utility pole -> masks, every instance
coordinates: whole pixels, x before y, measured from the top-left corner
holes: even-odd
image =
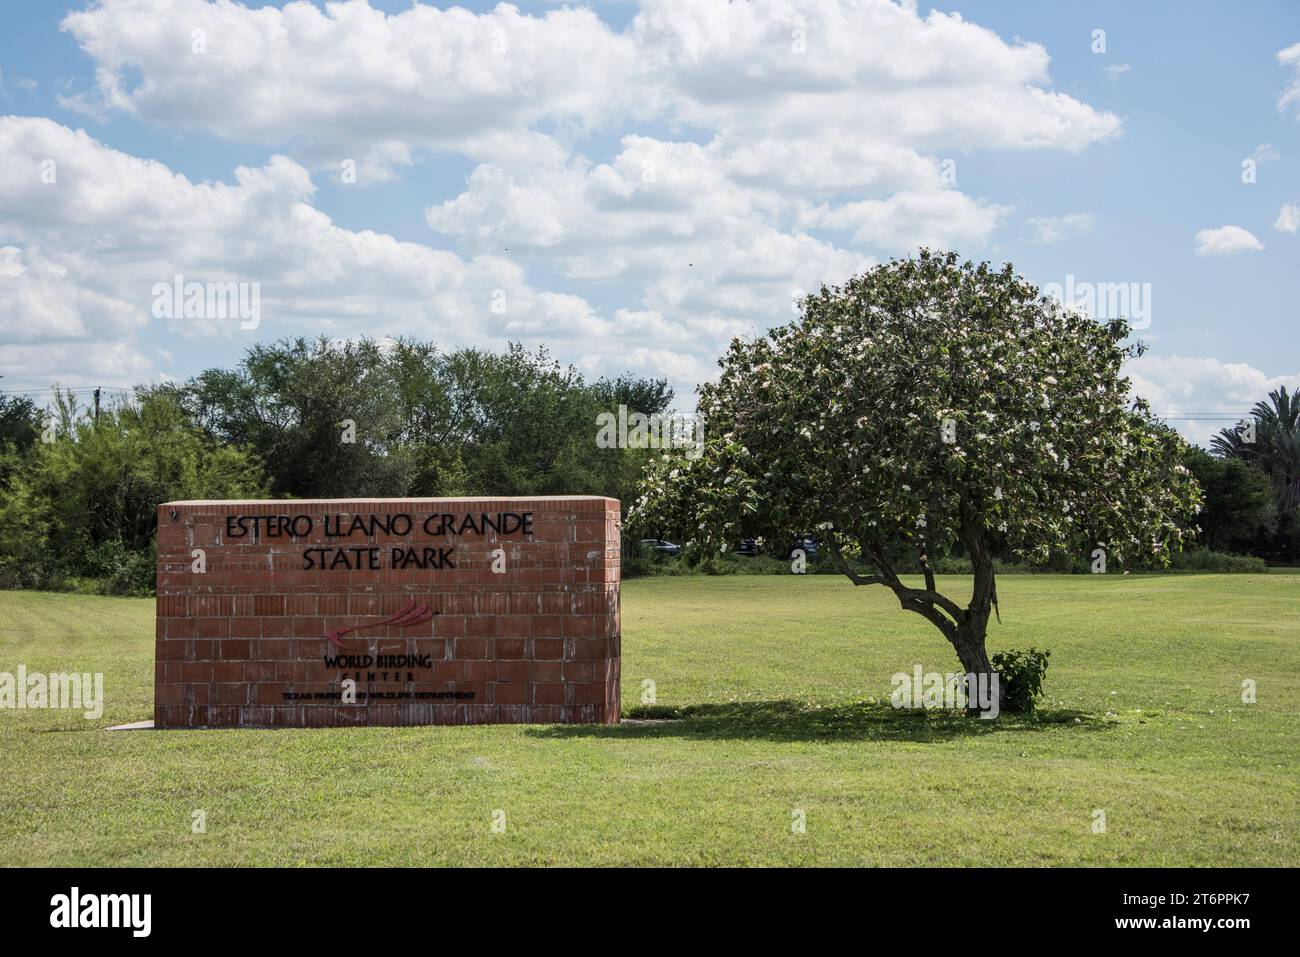
[[[97,425],[100,412],[100,402],[101,390],[98,386],[94,391],[93,395],[94,397],[94,420]]]

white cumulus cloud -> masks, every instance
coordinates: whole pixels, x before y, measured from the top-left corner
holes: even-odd
[[[1226,225],[1221,227],[1201,229],[1195,236],[1195,251],[1197,255],[1206,256],[1225,255],[1248,251],[1260,251],[1265,247],[1254,235],[1244,228],[1233,225]]]
[[[248,336],[236,320],[156,318],[152,288],[181,274],[187,282],[255,282],[260,289],[261,324],[252,334],[258,338],[289,334],[382,335],[394,330],[446,342],[503,344],[508,338],[550,342],[574,355],[600,341],[617,353],[620,331],[579,296],[534,288],[512,260],[486,253],[470,258],[374,232],[343,229],[310,203],[314,187],[305,168],[278,155],[261,168],[237,168],[233,183],[194,183],[160,164],[110,149],[87,135],[43,118],[2,117],[0,129],[0,232],[10,239],[0,250],[0,368],[10,386],[19,381],[42,386],[92,368],[105,374],[105,384],[126,385],[165,373],[141,360],[140,337],[147,327],[160,324],[170,336]],[[54,182],[42,183],[39,174],[46,160],[54,160]]]
[[[349,158],[387,172],[390,164],[407,161],[411,147],[447,149],[476,155],[504,147],[503,137],[545,120],[588,128],[641,107],[637,52],[631,40],[612,31],[592,10],[564,8],[534,18],[505,3],[483,14],[419,4],[390,16],[360,0],[318,6],[303,2],[253,8],[224,0],[106,0],[86,10],[67,14],[61,25],[96,62],[97,99],[82,96],[88,106],[121,111],[171,127],[204,129],[226,139],[278,144],[291,140],[303,141],[307,160],[331,166]]]
[[[795,295],[843,280],[888,253],[989,243],[1014,211],[1006,201],[963,191],[960,159],[972,150],[1081,150],[1121,133],[1119,117],[1052,88],[1048,50],[908,0],[773,0],[761,3],[643,0],[625,27],[614,27],[585,6],[526,13],[505,3],[481,13],[420,3],[389,15],[364,0],[259,6],[228,0],[100,0],[61,22],[94,67],[93,87],[64,90],[63,103],[93,116],[128,116],[167,130],[191,130],[279,151],[268,162],[236,170],[232,182],[195,183],[159,164],[129,156],[54,123],[14,118],[0,135],[0,223],[11,279],[0,337],[51,349],[50,377],[65,365],[67,343],[137,342],[152,321],[140,292],[180,271],[201,280],[251,279],[262,284],[263,337],[295,331],[350,335],[398,330],[456,345],[514,338],[549,342],[561,357],[631,367],[634,358],[651,374],[705,378],[728,338],[790,319]],[[354,162],[359,184],[397,177],[431,154],[466,156],[475,164],[458,195],[429,201],[425,220],[459,252],[338,226],[313,203],[314,179]],[[32,191],[29,163],[53,155],[61,165],[58,189]],[[1070,216],[1032,224],[1042,234],[1084,227]],[[549,289],[528,282],[522,262],[543,264]],[[178,334],[239,335],[237,329],[183,326]],[[506,312],[488,309],[498,289],[505,294]]]
[[[1211,438],[1221,429],[1229,427],[1240,417],[1246,416],[1255,403],[1264,399],[1269,392],[1284,385],[1290,388],[1300,387],[1300,370],[1293,374],[1270,375],[1246,363],[1227,363],[1209,357],[1161,356],[1149,352],[1127,364],[1125,370],[1131,381],[1131,393],[1146,399],[1154,412],[1167,416],[1167,421],[1191,441],[1207,447]]]

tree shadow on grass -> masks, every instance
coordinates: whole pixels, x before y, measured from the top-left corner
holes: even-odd
[[[1044,709],[1031,716],[1003,713],[992,721],[951,711],[893,708],[887,701],[818,705],[788,699],[692,705],[680,708],[655,707],[630,709],[620,725],[558,725],[530,728],[528,733],[541,737],[563,738],[590,737],[623,739],[679,737],[701,739],[763,739],[781,741],[906,741],[923,743],[1009,732],[1039,732],[1063,725],[1092,732],[1106,729],[1107,723],[1095,714],[1067,709]]]

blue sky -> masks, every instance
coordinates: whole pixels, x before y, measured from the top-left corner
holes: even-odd
[[[1129,369],[1137,388],[1162,413],[1242,412],[1277,384],[1300,384],[1300,208],[1300,94],[1300,5],[1256,2],[1246,12],[1220,4],[972,2],[897,7],[882,0],[734,4],[654,0],[566,8],[553,4],[430,6],[360,0],[327,12],[186,0],[109,0],[103,4],[0,1],[0,386],[29,391],[59,385],[124,387],[233,363],[251,342],[298,334],[417,336],[452,345],[544,344],[591,375],[631,371],[670,378],[684,408],[729,338],[788,320],[792,295],[928,242],[976,259],[1009,260],[1036,282],[1136,283],[1150,309],[1149,354]],[[219,317],[159,316],[151,289],[178,272],[193,280],[258,283],[262,303],[256,329]],[[1198,440],[1225,423],[1206,415],[1173,423]],[[1256,159],[1255,183],[1242,183],[1242,160]],[[45,184],[38,171],[50,159],[59,175]],[[358,181],[344,183],[341,168],[354,161]]]

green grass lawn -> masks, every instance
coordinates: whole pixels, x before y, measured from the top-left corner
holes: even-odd
[[[314,730],[104,731],[152,715],[153,601],[34,593],[0,593],[0,671],[103,671],[108,704],[98,722],[67,712],[0,711],[0,863],[12,865],[369,864],[1299,865],[1300,853],[1300,576],[1025,576],[999,580],[1003,624],[991,626],[991,650],[1033,645],[1053,651],[1041,720],[987,720],[896,712],[888,706],[891,675],[900,670],[956,670],[956,659],[930,624],[899,610],[888,593],[830,577],[669,578],[631,581],[624,585],[624,710],[640,703],[644,679],[654,680],[659,704],[693,708],[682,722],[611,727],[452,727]],[[1257,682],[1258,704],[1242,704],[1241,683]],[[206,811],[207,833],[190,833],[193,810]],[[1093,833],[1094,810],[1105,811],[1106,832]],[[497,809],[505,811],[505,833],[491,829]],[[807,832],[791,831],[800,810]]]

